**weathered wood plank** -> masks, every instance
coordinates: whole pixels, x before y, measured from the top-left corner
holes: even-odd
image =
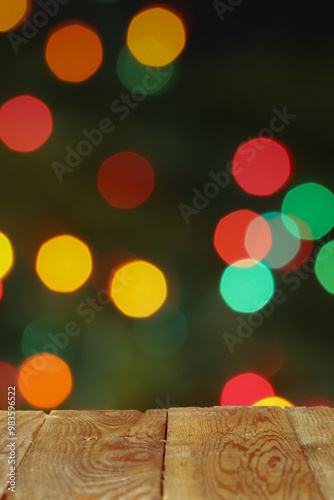
[[[15,434],[16,440],[8,440],[8,415],[7,411],[0,411],[0,499],[7,492],[7,482],[10,464],[8,464],[9,452],[8,444],[11,442],[16,442],[15,451],[15,462],[16,472],[23,458],[44,422],[45,416],[42,411],[17,411],[15,416],[16,418],[16,432]]]
[[[255,499],[294,500],[322,499],[323,497],[318,487],[298,441],[285,413],[281,408],[251,407],[217,407],[213,408],[180,408],[170,409],[168,413],[168,425],[163,492],[164,500],[206,499],[243,500]]]
[[[296,408],[286,408],[286,412],[308,461],[317,482],[323,494],[326,499],[334,499],[334,409],[328,408]]]
[[[18,474],[17,500],[74,499],[127,499],[160,499],[167,413],[165,410],[150,410],[143,414],[137,411],[54,411],[48,416],[42,429],[22,463]]]

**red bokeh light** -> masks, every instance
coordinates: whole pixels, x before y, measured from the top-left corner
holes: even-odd
[[[229,380],[224,386],[221,397],[221,406],[250,406],[263,399],[274,396],[274,391],[270,383],[262,377],[253,373],[244,373]]]
[[[102,195],[108,203],[115,207],[127,209],[134,208],[140,205],[149,197],[153,190],[154,186],[154,175],[152,167],[146,159],[136,153],[130,152],[123,152],[114,155],[105,160],[100,169],[98,177],[98,187]]]
[[[18,377],[19,371],[13,366],[5,362],[0,361],[0,410],[8,410],[8,388],[15,386],[15,407],[17,408],[22,398],[22,397],[18,390]]]
[[[222,259],[227,263],[231,265],[239,261],[247,259],[252,259],[259,261],[263,259],[271,248],[271,233],[269,225],[265,220],[256,213],[249,210],[240,210],[231,213],[220,220],[216,228],[214,239],[214,245],[216,250]],[[251,224],[254,220],[256,223]]]
[[[0,138],[10,149],[21,152],[30,152],[35,150],[42,146],[48,139],[52,131],[52,117],[49,109],[43,102],[36,98],[28,95],[22,95],[14,98],[6,102],[0,109]]]
[[[272,194],[282,188],[289,178],[291,173],[291,162],[286,148],[272,139],[261,137],[246,142],[239,147],[236,153],[233,161],[232,172],[237,182],[242,189],[250,194],[260,196],[267,196]]]

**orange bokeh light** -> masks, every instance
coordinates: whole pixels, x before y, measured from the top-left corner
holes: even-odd
[[[52,116],[48,106],[38,99],[29,95],[23,95],[11,99],[3,104],[0,110],[0,138],[10,149],[21,152],[30,152],[35,150],[42,146],[47,140],[51,134],[53,126]]]
[[[81,82],[92,76],[97,70],[101,64],[103,59],[103,50],[101,41],[97,33],[89,27],[80,23],[72,23],[58,28],[52,33],[47,42],[45,54],[47,63],[54,74],[62,80],[70,82]]]
[[[71,391],[72,387],[72,378],[70,370],[65,361],[55,355],[47,353],[41,353],[28,358],[21,366],[19,372],[18,385],[21,392],[25,399],[33,406],[39,408],[54,408],[58,406],[67,398]]]

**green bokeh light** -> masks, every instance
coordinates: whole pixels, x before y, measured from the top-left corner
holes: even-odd
[[[223,274],[220,285],[220,293],[227,304],[235,311],[246,313],[256,312],[266,305],[271,298],[274,292],[274,280],[271,271],[263,264],[254,262],[250,267],[241,267],[231,266],[227,267]],[[239,266],[247,263],[245,260],[235,264]]]
[[[75,336],[71,336],[66,333],[65,329],[71,326],[67,321],[57,316],[50,315],[41,317],[31,322],[25,328],[22,340],[22,351],[27,358],[36,354],[36,353],[47,352],[58,356],[66,361],[71,361],[76,357],[78,341]],[[74,332],[76,330],[71,328],[70,333]]]
[[[134,321],[133,330],[134,338],[143,351],[154,356],[164,356],[172,353],[179,349],[186,339],[188,330],[187,321],[183,312],[174,305],[167,303],[156,313],[151,317]]]
[[[334,195],[327,188],[315,183],[308,183],[296,187],[287,193],[283,203],[282,213],[293,218],[293,220],[297,223],[301,239],[316,239],[320,238],[330,231],[334,224]],[[294,236],[298,237],[293,226],[287,223],[287,227]],[[300,219],[305,222],[305,226],[297,221]]]
[[[125,45],[120,52],[117,60],[116,69],[118,77],[127,89],[139,95],[146,95],[160,94],[169,89],[174,80],[173,76],[175,75],[174,64],[172,63],[162,68],[147,67],[136,60],[127,47]]]
[[[321,284],[329,293],[334,294],[334,241],[331,241],[322,247],[320,251],[317,256],[315,268],[315,273],[318,279]]]

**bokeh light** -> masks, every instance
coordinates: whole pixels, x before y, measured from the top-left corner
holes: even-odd
[[[270,383],[262,377],[253,373],[244,373],[229,380],[224,386],[221,397],[221,406],[250,406],[262,398],[274,396],[274,391]]]
[[[165,278],[162,272],[156,267],[150,263],[138,260],[127,264],[118,269],[112,280],[111,287],[111,296],[115,304],[121,312],[128,316],[140,318],[147,317],[153,314],[162,306],[166,299],[167,295],[167,286]]]
[[[103,48],[99,36],[93,29],[83,24],[77,23],[73,23],[58,28],[52,33],[47,42],[45,54],[47,63],[53,73],[62,80],[70,82],[81,82],[87,79],[93,75],[101,65],[103,58]]]
[[[274,397],[269,397],[262,399],[252,405],[255,406],[277,406],[282,408],[289,407],[293,407],[294,405],[290,402],[285,399],[281,398],[282,397],[272,396]]]
[[[163,78],[158,74],[156,78],[153,72],[143,65],[132,55],[127,46],[125,46],[121,50],[117,60],[117,64],[116,68],[117,74],[120,80],[127,89],[139,95],[148,95],[159,94],[170,88],[170,84],[174,75],[174,64],[172,63],[163,68]]]
[[[0,279],[5,277],[12,267],[14,259],[14,256],[12,246],[7,236],[0,232]]]
[[[250,265],[247,261],[236,262],[236,265],[230,266],[224,271],[220,285],[220,293],[227,304],[234,310],[239,312],[248,313],[254,312],[260,310],[271,298],[274,292],[274,280],[271,272],[268,267],[260,263],[252,261]]]
[[[71,391],[72,387],[72,378],[70,370],[66,362],[53,354],[45,353],[41,353],[33,356],[24,361],[19,370],[18,386],[23,396],[33,407],[40,408],[54,408],[58,406],[67,398]]]
[[[144,158],[138,154],[129,151],[116,154],[110,157],[104,161],[99,171],[98,178],[98,187],[102,195],[109,204],[115,207],[126,209],[134,208],[140,205],[149,197],[153,190],[154,186],[154,173],[151,164]]]
[[[5,362],[0,361],[0,410],[8,410],[8,388],[15,386],[15,403],[16,409],[18,406],[22,398],[17,386],[19,372],[18,372],[17,368]]]
[[[60,292],[71,292],[83,285],[90,275],[92,270],[92,259],[89,249],[81,240],[69,235],[62,235],[53,238],[44,243],[39,250],[36,262],[36,270],[38,275],[44,284],[53,291]]]
[[[297,254],[300,248],[300,239],[292,234],[287,228],[286,224],[287,216],[283,216],[277,212],[271,212],[262,215],[261,219],[266,221],[270,228],[272,240],[271,247],[269,251],[262,260],[269,267],[273,269],[281,268],[291,262]],[[252,225],[256,224],[256,220],[250,224],[248,231],[252,231]],[[293,220],[289,219],[289,224],[294,224]],[[298,227],[295,225],[296,234],[298,234]]]
[[[284,199],[282,209],[282,213],[293,219],[295,225],[286,224],[288,229],[293,235],[297,236],[295,227],[298,226],[298,231],[302,239],[319,239],[330,231],[334,225],[334,195],[327,188],[315,183],[307,183],[296,187],[288,192]]]
[[[233,159],[232,173],[236,181],[243,190],[250,194],[260,196],[266,196],[271,195],[283,187],[289,178],[291,173],[291,162],[286,148],[273,139],[263,137],[259,137],[248,141],[239,147]]]
[[[0,32],[5,32],[11,30],[17,26],[21,22],[23,17],[26,16],[29,9],[29,4],[28,0],[1,0],[0,9]]]
[[[334,241],[331,241],[322,247],[317,256],[316,260],[315,269],[315,273],[320,283],[329,293],[334,294]]]
[[[28,324],[25,328],[22,339],[22,350],[26,358],[30,357],[41,352],[54,354],[60,357],[66,361],[70,361],[75,358],[77,345],[77,336],[78,329],[73,327],[74,323],[67,322],[58,316],[50,315],[38,318]]]
[[[11,99],[3,104],[0,110],[0,138],[10,149],[21,152],[30,152],[35,150],[42,146],[48,139],[52,133],[53,123],[51,113],[47,105],[40,100],[30,95],[23,95]]]
[[[150,66],[164,66],[175,60],[181,54],[186,42],[186,34],[184,25],[181,19],[178,15],[171,11],[161,7],[152,7],[137,14],[132,20],[129,26],[127,34],[127,45],[133,55],[140,63]]]
[[[241,265],[247,264],[252,265],[253,260],[258,261],[262,260],[271,248],[271,234],[268,222],[254,212],[249,210],[240,210],[231,213],[221,219],[216,228],[214,236],[214,245],[216,250],[220,256],[226,263],[236,265],[237,261]]]
[[[183,312],[173,304],[167,303],[155,314],[149,318],[135,320],[133,326],[133,333],[136,341],[143,351],[151,355],[158,356],[164,356],[172,353],[179,349],[186,339],[188,330],[187,321]]]

